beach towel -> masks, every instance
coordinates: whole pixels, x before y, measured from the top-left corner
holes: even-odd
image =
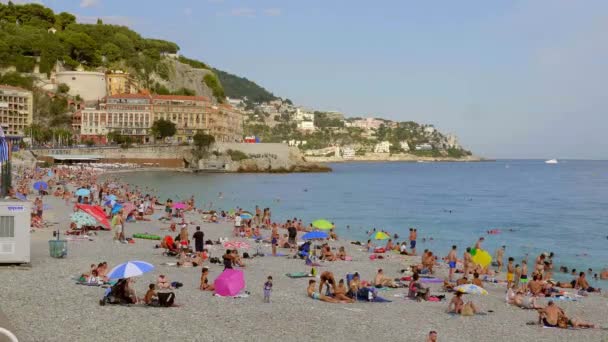
[[[419,280],[423,283],[443,283],[443,280],[438,278],[422,278]]]
[[[314,276],[306,272],[294,272],[292,273],[288,273],[284,274],[288,277],[293,278],[305,278],[314,277]]]
[[[223,298],[248,298],[250,295],[247,293],[238,294],[234,296],[222,296],[216,293],[212,296]]]
[[[157,235],[149,234],[133,234],[133,238],[147,239],[152,240],[161,240],[161,237]]]

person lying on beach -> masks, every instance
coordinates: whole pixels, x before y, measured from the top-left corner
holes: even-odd
[[[555,327],[567,329],[568,327],[579,328],[595,328],[595,325],[581,320],[575,319],[569,319],[565,314],[564,310],[555,305],[553,301],[549,301],[547,306],[544,308],[538,309],[539,316],[538,323],[543,325],[547,327]]]
[[[473,315],[478,311],[476,307],[472,301],[465,303],[462,298],[463,293],[457,291],[454,296],[450,302],[448,306],[448,312],[460,314],[464,316]]]
[[[455,286],[452,284],[450,284],[449,279],[447,277],[443,279],[445,280],[444,281],[442,287],[444,291],[449,292],[453,292]]]
[[[519,289],[515,294],[513,298],[509,303],[510,304],[523,309],[538,309],[542,308],[536,303],[536,297],[532,296],[527,296],[525,295],[523,290]]]
[[[186,267],[190,267],[195,266],[191,258],[187,256],[184,250],[182,250],[179,254],[179,259],[177,262],[177,266]]]
[[[354,299],[347,296],[347,292],[348,292],[343,279],[340,279],[340,280],[332,295],[335,298],[342,301],[345,301],[349,303],[353,303]]]
[[[203,267],[202,269],[199,289],[203,291],[214,291],[214,285],[208,283],[208,275],[209,271],[208,267]]]
[[[320,290],[317,293],[315,290],[316,280],[311,279],[307,288],[307,294],[310,298],[330,303],[340,303],[341,301],[337,299],[323,295]],[[321,284],[320,289],[322,286]],[[332,277],[333,279],[333,274]]]
[[[469,284],[469,281],[466,275],[467,274],[463,274],[463,276],[456,281],[456,285],[458,286],[466,284]]]
[[[374,285],[377,287],[389,287],[394,288],[398,287],[394,280],[390,278],[385,276],[382,269],[378,269],[376,276],[374,280]]]

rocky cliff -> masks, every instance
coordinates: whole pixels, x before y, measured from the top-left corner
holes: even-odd
[[[182,63],[175,59],[171,58],[165,58],[160,62],[166,66],[166,68],[162,68],[167,71],[164,79],[158,72],[151,73],[151,81],[159,84],[165,87],[172,92],[185,88],[194,91],[198,95],[214,98],[211,89],[205,85],[203,79],[206,75],[214,73],[207,69],[203,69],[195,68],[189,65]]]

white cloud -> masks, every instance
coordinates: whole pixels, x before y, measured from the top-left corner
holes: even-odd
[[[282,10],[279,8],[269,8],[267,9],[266,9],[262,12],[267,16],[279,16],[282,14]]]
[[[100,0],[81,0],[80,5],[81,8],[86,8],[95,7],[99,5]]]
[[[251,8],[245,7],[238,7],[240,8],[235,8],[230,11],[230,15],[234,17],[255,17],[255,10]]]
[[[101,17],[93,16],[85,16],[77,15],[77,22],[82,23],[89,24],[93,24],[97,22],[97,19],[101,19],[104,24],[109,24],[125,26],[131,26],[133,22],[132,18],[124,16],[99,16]]]
[[[187,16],[191,16],[193,12],[191,8],[185,8],[184,10],[184,14]]]

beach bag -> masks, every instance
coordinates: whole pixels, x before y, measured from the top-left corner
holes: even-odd
[[[175,294],[172,292],[160,292],[157,294],[158,296],[160,306],[166,307],[170,307],[174,304]]]
[[[463,316],[473,316],[474,314],[473,308],[469,304],[465,304],[462,309],[461,314]]]
[[[250,257],[250,255],[246,252],[243,253],[243,258],[249,259]]]

